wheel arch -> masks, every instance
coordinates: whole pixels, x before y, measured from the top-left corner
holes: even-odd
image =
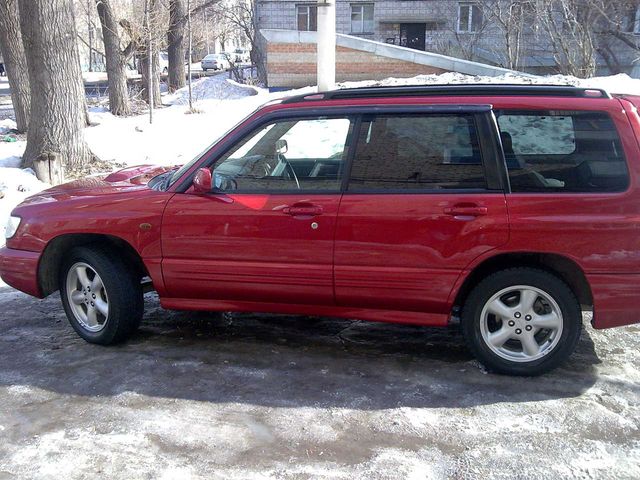
[[[557,276],[567,283],[578,299],[582,307],[593,308],[593,296],[591,288],[583,270],[575,261],[563,255],[550,253],[528,252],[511,252],[495,255],[484,260],[474,267],[464,280],[456,293],[453,305],[455,309],[461,307],[474,286],[484,278],[497,271],[514,267],[528,267],[541,269]]]
[[[125,259],[125,263],[131,267],[135,275],[141,278],[150,275],[141,257],[134,247],[128,241],[116,236],[103,234],[69,233],[55,237],[48,242],[40,258],[38,266],[38,284],[43,297],[47,296],[58,290],[58,280],[62,264],[66,254],[74,247],[81,246],[101,245],[119,254]]]

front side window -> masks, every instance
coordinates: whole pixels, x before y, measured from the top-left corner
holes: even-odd
[[[374,29],[374,4],[351,4],[351,33],[372,33]]]
[[[472,115],[434,115],[381,115],[363,119],[349,182],[349,191],[376,190],[431,190],[454,189],[487,189],[475,121]]]
[[[298,31],[317,31],[317,6],[313,5],[296,5],[297,23],[297,27]]]
[[[460,3],[458,7],[458,32],[465,33],[469,33],[480,32],[483,27],[483,13],[481,8],[479,5],[471,3]]]
[[[212,170],[213,186],[216,191],[243,193],[247,192],[315,190],[320,191],[339,191],[353,123],[350,118],[317,118],[313,119],[295,119],[271,123],[255,131],[223,157],[217,161]]]
[[[628,174],[621,143],[612,119],[605,113],[584,111],[513,111],[506,110],[496,112],[512,192],[608,192],[624,190],[628,183]]]

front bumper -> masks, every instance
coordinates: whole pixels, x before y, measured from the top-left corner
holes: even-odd
[[[42,297],[38,283],[38,265],[40,253],[4,247],[0,249],[0,276],[5,283],[27,294],[40,298]]]
[[[593,298],[593,317],[592,324],[594,328],[600,329],[640,323],[640,274],[587,274],[587,279],[591,287]]]

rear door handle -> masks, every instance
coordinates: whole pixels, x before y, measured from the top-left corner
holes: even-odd
[[[475,205],[476,206],[458,206],[448,207],[444,209],[444,213],[448,215],[455,216],[480,216],[487,215],[488,211],[487,207]]]
[[[294,205],[283,208],[283,213],[293,216],[314,216],[319,215],[323,212],[322,207],[316,205]]]

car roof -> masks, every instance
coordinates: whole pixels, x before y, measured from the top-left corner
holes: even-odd
[[[533,85],[511,84],[437,84],[433,85],[381,86],[340,89],[316,93],[310,93],[288,97],[282,100],[283,104],[319,101],[370,98],[419,97],[432,96],[548,96],[582,98],[612,98],[608,92],[602,89],[592,88],[581,88],[569,85]]]

